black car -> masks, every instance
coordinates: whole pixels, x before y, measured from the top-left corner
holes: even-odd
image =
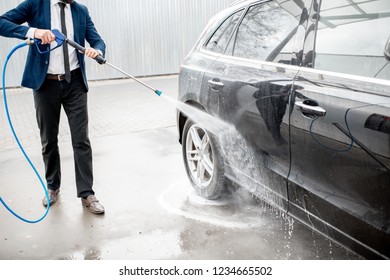
[[[238,187],[248,188],[252,193],[314,229],[366,258],[375,259],[390,259],[390,42],[390,0],[263,0],[259,1],[239,1],[213,18],[192,50],[182,63],[179,78],[179,100],[206,113],[211,119],[199,121],[197,115],[179,109],[177,117],[180,141],[182,145],[184,162],[189,179],[199,195],[213,200],[230,193]]]

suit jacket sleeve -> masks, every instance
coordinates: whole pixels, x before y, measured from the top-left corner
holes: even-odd
[[[20,25],[27,22],[31,19],[33,12],[32,6],[30,1],[26,0],[13,9],[0,16],[0,35],[2,36],[21,39],[25,39],[27,32],[30,28],[28,26]]]
[[[86,32],[85,37],[86,41],[90,44],[91,47],[102,52],[102,55],[104,58],[105,54],[106,46],[103,40],[99,34],[98,33],[91,18],[87,8],[86,19]]]

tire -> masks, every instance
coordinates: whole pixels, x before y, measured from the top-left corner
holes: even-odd
[[[221,150],[215,137],[209,133],[199,125],[188,119],[184,127],[183,132],[182,151],[185,168],[190,181],[197,194],[208,199],[218,199],[226,193],[224,170],[224,161],[221,152]]]

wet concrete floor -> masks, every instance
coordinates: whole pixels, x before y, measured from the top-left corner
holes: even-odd
[[[4,208],[0,206],[0,260],[98,259],[113,260],[192,259],[196,260],[229,259],[253,260],[258,259],[358,259],[356,255],[320,235],[301,224],[258,201],[244,190],[240,190],[233,196],[221,201],[207,201],[195,195],[186,177],[181,155],[181,147],[177,141],[177,134],[173,107],[166,114],[167,121],[162,121],[159,127],[147,127],[141,131],[118,130],[112,133],[99,133],[98,126],[91,135],[94,154],[95,192],[107,211],[104,216],[95,216],[82,206],[76,196],[71,145],[66,140],[60,143],[63,179],[59,201],[52,207],[48,216],[39,224],[26,224],[14,218]],[[38,218],[45,212],[40,200],[44,196],[42,188],[17,148],[8,148],[0,151],[0,194],[19,214],[32,219]],[[100,98],[105,101],[110,94],[139,89],[133,82],[110,82],[108,93],[106,83],[92,85],[92,89],[97,95],[90,100],[91,115],[100,107],[93,103]],[[155,109],[170,106],[162,99],[141,95],[122,98],[121,103],[138,103]],[[31,144],[26,149],[39,170],[43,170],[39,145]],[[113,115],[127,115],[122,107],[105,102],[105,111]],[[166,90],[175,91],[177,76],[172,76],[156,82],[166,83]],[[123,117],[122,122],[130,122],[135,119]],[[144,119],[150,118],[150,109]]]

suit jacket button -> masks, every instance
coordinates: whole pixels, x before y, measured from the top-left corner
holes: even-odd
[[[48,64],[48,61],[45,61],[45,64]]]

